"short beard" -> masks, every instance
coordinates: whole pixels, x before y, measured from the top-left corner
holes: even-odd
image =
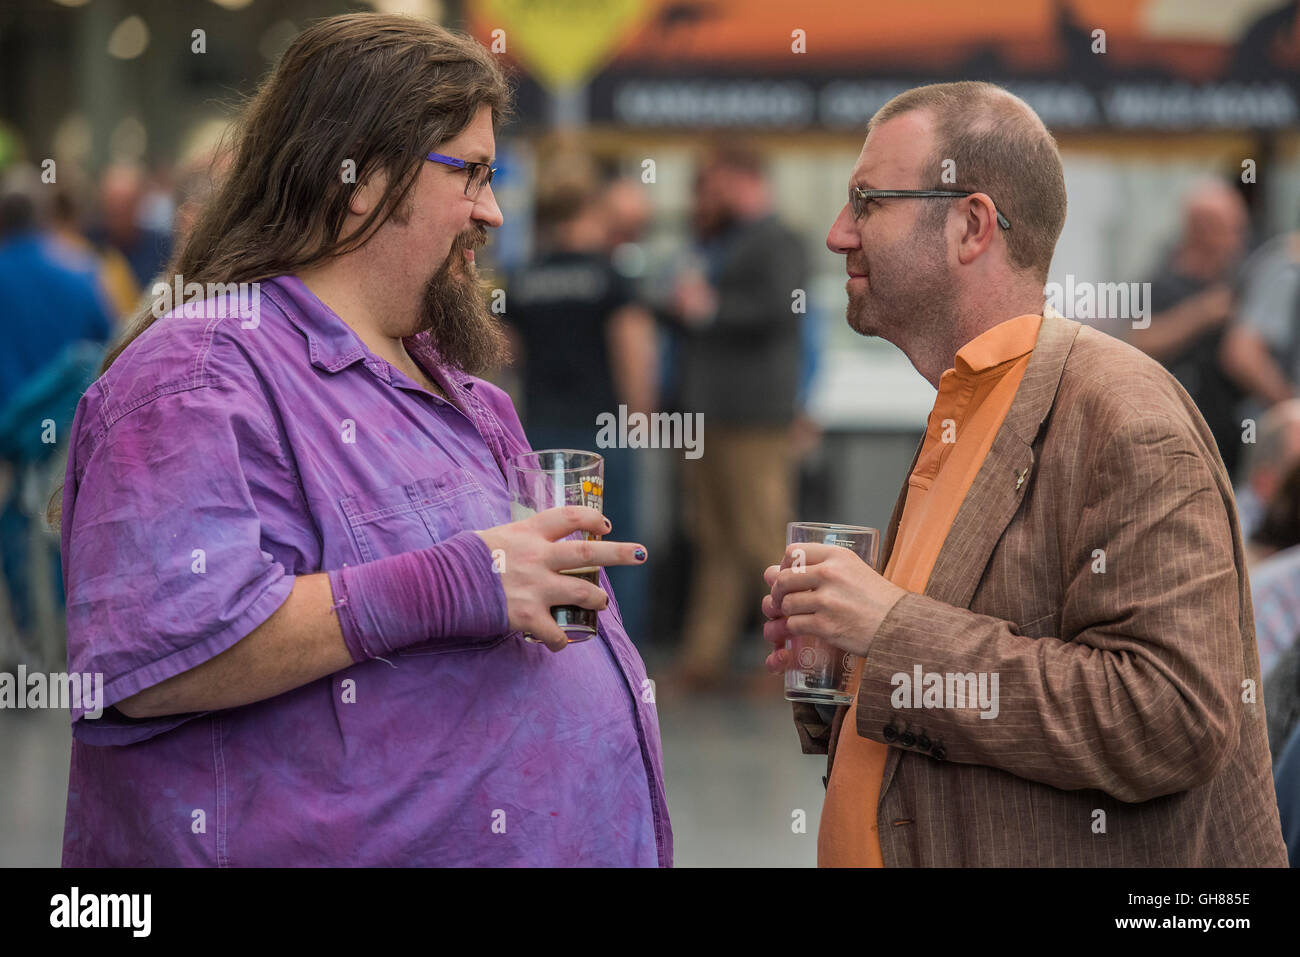
[[[480,226],[460,234],[456,239],[444,264],[426,285],[422,299],[420,321],[417,334],[428,333],[432,344],[442,361],[470,375],[478,376],[495,371],[509,361],[508,341],[501,323],[490,311],[487,304],[489,286],[465,259],[464,252],[484,244],[487,232]]]
[[[891,249],[878,254],[869,263],[866,294],[850,295],[846,319],[853,330],[864,336],[878,336],[902,348],[908,343],[927,336],[936,325],[942,327],[951,322],[956,298],[943,249],[943,217],[936,220],[922,216],[910,237]]]

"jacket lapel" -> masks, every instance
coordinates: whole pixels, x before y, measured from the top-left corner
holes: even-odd
[[[1079,323],[1050,313],[1043,318],[1036,343],[1017,392],[990,449],[960,507],[930,575],[924,594],[954,607],[967,608],[982,577],[995,546],[1018,509],[1032,481],[1035,460],[1033,446],[1058,392],[1066,358],[1081,327]],[[889,747],[880,793],[883,798],[903,752],[900,748]],[[891,520],[891,539],[900,516],[907,483]]]

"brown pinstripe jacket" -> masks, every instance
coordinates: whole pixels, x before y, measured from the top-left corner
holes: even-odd
[[[1012,405],[943,545],[924,594],[904,595],[881,624],[865,660],[856,719],[859,734],[890,745],[877,813],[884,866],[1287,866],[1271,772],[1245,558],[1230,483],[1210,432],[1186,392],[1162,367],[1129,345],[1071,320],[1046,316]],[[998,674],[998,714],[982,719],[979,707],[892,707],[893,676],[919,667],[923,674]],[[796,704],[795,719],[804,753],[834,753],[834,740],[849,708],[837,708],[831,725],[810,705]],[[879,567],[887,563],[905,501],[906,481],[887,530]]]

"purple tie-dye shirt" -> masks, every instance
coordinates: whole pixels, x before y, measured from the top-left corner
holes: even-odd
[[[407,339],[407,348],[455,402],[433,396],[377,356],[295,276],[261,282],[255,312],[240,312],[233,294],[207,306],[207,317],[165,316],[132,344],[80,401],[70,442],[62,535],[70,670],[103,673],[105,713],[96,721],[75,710],[63,862],[67,865],[405,865],[670,866],[672,851],[656,711],[642,661],[624,631],[615,602],[599,616],[599,638],[553,653],[514,634],[414,646],[385,660],[369,660],[271,699],[222,711],[132,721],[108,706],[211,658],[238,642],[282,605],[298,576],[429,546],[462,532],[510,521],[503,459],[529,447],[508,397],[491,384],[440,366],[425,336]],[[462,586],[489,590],[494,621],[506,620],[500,578],[480,568]]]

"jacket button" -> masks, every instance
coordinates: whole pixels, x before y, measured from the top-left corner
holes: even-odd
[[[898,739],[899,733],[896,727],[892,723],[885,726],[882,733],[886,741],[892,742]]]
[[[944,760],[946,756],[946,750],[941,744],[934,747],[931,753],[934,758],[940,760]]]
[[[928,751],[932,748],[932,743],[927,734],[923,732],[917,740],[917,746],[922,750]]]
[[[911,748],[916,744],[917,738],[913,732],[909,731],[904,731],[900,738],[900,742],[904,747]]]

